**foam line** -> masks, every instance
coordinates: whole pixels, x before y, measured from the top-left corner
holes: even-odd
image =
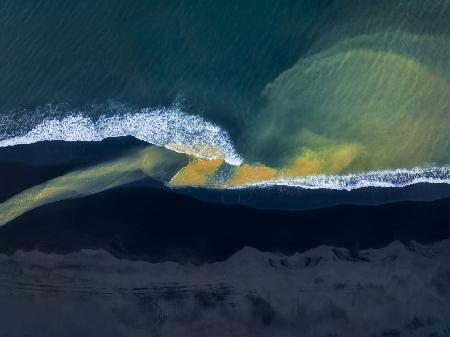
[[[376,171],[356,174],[338,175],[316,175],[299,178],[285,178],[265,181],[234,187],[228,187],[233,189],[237,188],[258,187],[263,188],[273,186],[289,186],[310,189],[353,190],[362,188],[375,187],[404,187],[410,185],[421,183],[446,184],[450,184],[450,166],[435,167],[404,169],[388,170]]]
[[[235,150],[228,133],[216,125],[197,116],[187,114],[177,107],[167,109],[141,109],[136,112],[109,116],[102,116],[95,121],[81,113],[69,115],[62,118],[46,118],[25,134],[16,136],[0,135],[0,147],[34,143],[42,141],[60,140],[67,141],[100,141],[109,137],[131,136],[155,145],[165,146],[180,152],[189,152],[206,159],[215,159],[219,154],[223,156],[226,162],[232,165],[242,164],[242,160]]]

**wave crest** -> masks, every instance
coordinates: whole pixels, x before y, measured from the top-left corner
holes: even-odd
[[[280,186],[287,186],[308,189],[353,190],[362,188],[377,187],[403,187],[420,183],[445,184],[450,184],[450,165],[443,167],[435,167],[403,169],[375,171],[363,173],[342,175],[316,175],[299,178],[285,178],[258,182],[231,188],[261,187]]]
[[[224,160],[231,165],[238,165],[242,163],[242,159],[235,150],[228,133],[216,125],[198,116],[187,114],[177,107],[167,109],[153,109],[145,108],[132,113],[118,114],[110,116],[103,115],[95,121],[81,113],[72,114],[61,118],[46,118],[25,134],[16,136],[0,135],[0,147],[34,143],[42,141],[60,140],[67,141],[100,141],[106,138],[126,136],[132,136],[143,141],[160,146],[165,146],[180,152],[183,148],[191,154],[208,159],[216,159],[219,155],[223,156]],[[211,147],[218,151],[210,151]]]

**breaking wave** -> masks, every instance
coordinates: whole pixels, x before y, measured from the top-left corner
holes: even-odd
[[[352,190],[371,187],[381,187],[385,188],[394,187],[403,187],[420,183],[441,184],[450,184],[450,165],[443,167],[435,167],[404,169],[386,170],[354,174],[338,175],[316,175],[299,178],[291,178],[263,181],[233,188],[259,187],[263,188],[273,186],[287,186],[308,189]]]
[[[242,164],[242,160],[235,150],[228,133],[216,125],[198,116],[187,114],[178,107],[169,108],[153,109],[145,108],[131,113],[119,114],[108,116],[102,115],[95,120],[81,112],[70,114],[59,118],[47,117],[24,134],[11,136],[0,131],[0,147],[12,146],[22,144],[29,144],[44,141],[58,140],[69,141],[99,141],[111,137],[132,136],[143,141],[160,146],[165,146],[179,152],[185,152],[204,158],[212,159],[218,156],[223,156],[226,162],[232,165]]]

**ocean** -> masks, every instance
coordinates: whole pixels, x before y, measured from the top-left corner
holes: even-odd
[[[97,141],[105,138],[130,135],[142,140],[202,158],[221,158],[232,166],[230,176],[235,175],[228,185],[268,184],[272,181],[301,181],[306,177],[380,172],[378,180],[388,185],[396,169],[412,169],[415,177],[421,168],[426,168],[418,180],[445,182],[449,180],[448,167],[450,163],[449,110],[450,49],[448,21],[450,2],[445,0],[421,1],[379,1],[374,3],[358,0],[332,1],[234,1],[85,1],[5,1],[0,4],[0,147],[48,140]],[[327,187],[322,178],[314,178],[313,186]],[[435,173],[428,179],[430,168]]]
[[[354,337],[450,336],[450,0],[72,0],[0,0],[0,337],[77,336],[240,337],[349,336]]]

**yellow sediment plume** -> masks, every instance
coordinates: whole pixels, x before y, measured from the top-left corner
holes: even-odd
[[[223,159],[204,159],[194,158],[191,163],[180,170],[172,179],[169,183],[175,186],[199,186],[207,184],[209,177],[211,177],[223,163]]]
[[[285,177],[297,177],[308,176],[316,174],[336,174],[340,173],[344,170],[351,164],[361,151],[361,146],[354,144],[342,144],[333,146],[317,151],[313,151],[309,149],[304,150],[301,155],[293,159],[292,163],[281,169],[279,174]]]
[[[277,170],[260,164],[256,165],[243,164],[235,169],[233,176],[225,182],[225,186],[236,186],[250,184],[262,181],[270,180],[276,178],[278,173]]]
[[[26,212],[43,205],[61,200],[80,197],[93,194],[138,180],[148,176],[164,181],[170,180],[170,184],[176,186],[205,186],[224,162],[223,156],[217,159],[209,159],[191,158],[191,162],[187,164],[187,156],[179,154],[173,151],[157,147],[149,147],[116,160],[72,172],[26,190],[19,194],[0,204],[0,227]],[[359,153],[360,147],[353,144],[343,144],[329,147],[325,150],[315,151],[306,149],[287,166],[279,170],[259,164],[255,165],[245,164],[235,168],[234,175],[221,186],[238,186],[285,177],[301,177],[320,173],[335,174],[346,169]]]
[[[181,155],[169,150],[156,147],[149,147],[132,154],[110,162],[104,163],[72,172],[26,190],[0,204],[0,226],[7,223],[26,212],[43,205],[65,199],[80,197],[93,194],[115,187],[136,181],[147,176],[163,180],[167,179],[184,165],[186,164],[186,156]]]
[[[323,173],[330,174],[335,174],[340,173],[350,165],[358,155],[361,151],[361,146],[354,144],[344,144],[339,146],[336,150],[330,153],[323,166]]]
[[[280,170],[280,174],[283,176],[292,177],[296,177],[307,176],[319,173],[321,169],[322,165],[321,161],[319,158],[317,153],[310,150],[306,150],[299,156],[294,159],[291,164],[285,167]]]
[[[338,174],[345,170],[353,161],[357,157],[361,150],[361,146],[354,144],[343,144],[339,145],[329,145],[325,146],[316,152],[310,149],[304,149],[299,156],[294,157],[290,164],[282,168],[277,169],[260,164],[253,165],[245,164],[235,168],[233,176],[224,183],[224,186],[241,186],[264,181],[276,180],[278,178],[292,178],[309,176],[317,174]]]

